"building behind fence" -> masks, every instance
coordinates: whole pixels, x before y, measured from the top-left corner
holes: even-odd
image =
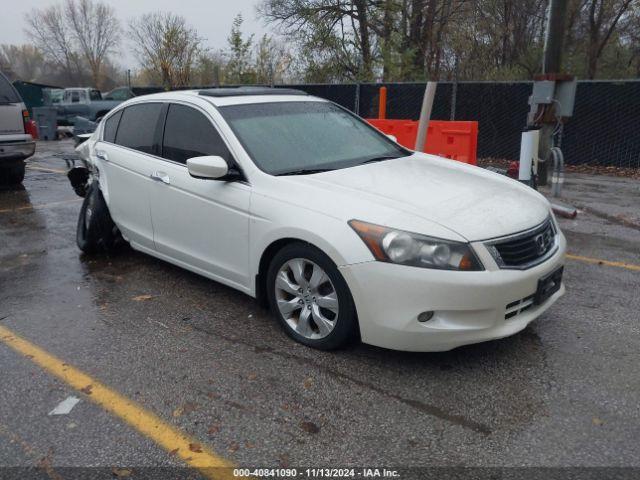
[[[574,115],[564,127],[562,146],[567,164],[586,164],[633,168],[640,168],[640,80],[627,81],[578,81]],[[437,89],[431,118],[438,120],[474,120],[479,122],[478,158],[518,159],[519,154],[521,133],[526,124],[528,109],[528,98],[532,90],[532,82],[440,82]],[[383,84],[287,85],[333,101],[357,113],[364,118],[373,118],[377,117],[379,89],[383,85],[387,87],[387,118],[418,120],[425,83],[390,83]]]
[[[578,81],[575,103],[574,115],[565,126],[562,141],[562,148],[566,163],[572,165],[583,164],[633,168],[640,168],[640,80],[619,81]],[[533,82],[442,82],[438,84],[431,117],[436,120],[473,120],[479,122],[478,146],[478,158],[487,158],[515,160],[519,157],[521,133],[525,125],[529,108],[528,98],[532,90]],[[379,90],[381,86],[387,86],[387,119],[418,119],[425,87],[425,83],[387,83],[383,84],[312,84],[276,85],[282,87],[296,88],[335,102],[365,118],[377,118]],[[151,93],[161,90],[155,87],[133,89],[138,94]]]

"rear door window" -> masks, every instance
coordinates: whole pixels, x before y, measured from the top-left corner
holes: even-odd
[[[221,156],[230,164],[232,163],[231,156],[223,140],[209,119],[202,113],[193,108],[177,104],[170,104],[165,125],[162,152],[164,158],[185,164],[187,159],[194,157],[212,155]]]
[[[121,118],[123,110],[120,110],[105,121],[104,131],[103,136],[103,140],[107,142],[114,143],[119,122]]]
[[[11,83],[2,75],[0,73],[0,104],[5,103],[20,103],[21,100]]]
[[[154,136],[162,108],[162,103],[144,103],[125,108],[120,119],[115,140],[116,144],[146,153],[155,155],[158,153],[154,147]]]

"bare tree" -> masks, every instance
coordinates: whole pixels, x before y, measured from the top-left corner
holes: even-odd
[[[591,79],[595,78],[598,66],[598,62],[605,48],[619,24],[631,6],[633,0],[619,0],[615,1],[595,0],[587,0],[586,10],[588,39],[587,56],[587,77]]]
[[[169,13],[150,13],[130,22],[129,35],[132,41],[134,51],[142,69],[157,74],[163,86],[168,89],[176,87],[189,85],[193,67],[202,49],[202,39],[194,29],[188,25],[183,17]]]
[[[27,27],[26,32],[48,61],[64,72],[68,83],[77,84],[86,78],[87,67],[95,87],[101,88],[103,82],[102,71],[109,55],[114,52],[118,42],[119,32],[119,24],[113,9],[100,1],[88,0],[66,0],[61,4],[57,4],[41,9],[33,9],[26,17]]]
[[[347,79],[372,80],[376,47],[374,43],[378,29],[372,19],[379,10],[377,6],[378,0],[263,0],[257,10],[267,22],[277,25],[285,35],[293,37],[301,46],[302,56],[312,74],[315,71],[325,76],[327,80],[342,80]]]
[[[0,69],[8,76],[12,79],[19,79],[29,81],[36,81],[42,76],[44,68],[44,58],[41,52],[37,48],[32,45],[24,44],[26,45],[0,45]]]
[[[65,7],[65,15],[73,36],[83,56],[90,68],[94,86],[102,88],[102,69],[108,55],[114,51],[118,43],[120,27],[113,8],[103,3],[90,0],[67,0]]]
[[[284,45],[268,35],[264,34],[256,46],[255,60],[256,83],[272,84],[284,82],[284,77],[291,64],[291,57]]]
[[[25,17],[28,27],[25,31],[48,60],[62,70],[70,83],[77,83],[81,76],[81,65],[80,58],[75,48],[73,34],[66,21],[62,5],[54,5],[41,9],[34,9]]]

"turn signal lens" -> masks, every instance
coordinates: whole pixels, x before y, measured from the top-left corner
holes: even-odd
[[[349,224],[360,237],[369,249],[376,260],[381,261],[425,268],[454,270],[475,271],[484,270],[468,243],[440,239],[414,233],[389,228],[357,220],[350,220]]]
[[[355,220],[348,221],[348,223],[358,234],[370,250],[376,259],[382,261],[387,261],[388,259],[380,244],[380,239],[387,230],[384,227]]]

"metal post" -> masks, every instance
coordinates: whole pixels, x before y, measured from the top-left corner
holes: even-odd
[[[458,79],[458,56],[456,55],[455,57],[454,76],[452,87],[451,105],[450,114],[450,120],[453,121],[455,120],[456,110],[457,97]]]
[[[360,97],[360,93],[361,85],[362,84],[358,83],[356,85],[355,98],[354,113],[359,116]]]
[[[380,87],[379,91],[378,114],[378,119],[386,119],[386,115],[387,93],[387,89],[384,85],[383,87]]]
[[[549,7],[549,13],[546,27],[543,60],[543,74],[558,73],[561,71],[562,52],[565,29],[565,20],[567,8],[567,0],[551,0]]]
[[[539,134],[539,130],[527,130],[522,133],[521,140],[521,146],[519,162],[519,169],[518,180],[532,187],[532,170],[533,164],[538,155]]]
[[[543,57],[543,74],[556,74],[561,72],[562,52],[565,29],[565,22],[568,0],[551,0],[549,6],[545,37]],[[550,158],[550,150],[553,145],[552,135],[555,127],[546,123],[541,126],[539,148],[540,158],[545,159]],[[548,176],[548,164],[545,160],[538,164],[538,183],[541,185],[546,185]]]
[[[428,82],[426,86],[425,93],[423,99],[419,121],[415,149],[417,151],[424,151],[426,142],[428,126],[430,118],[437,85],[437,82]]]

